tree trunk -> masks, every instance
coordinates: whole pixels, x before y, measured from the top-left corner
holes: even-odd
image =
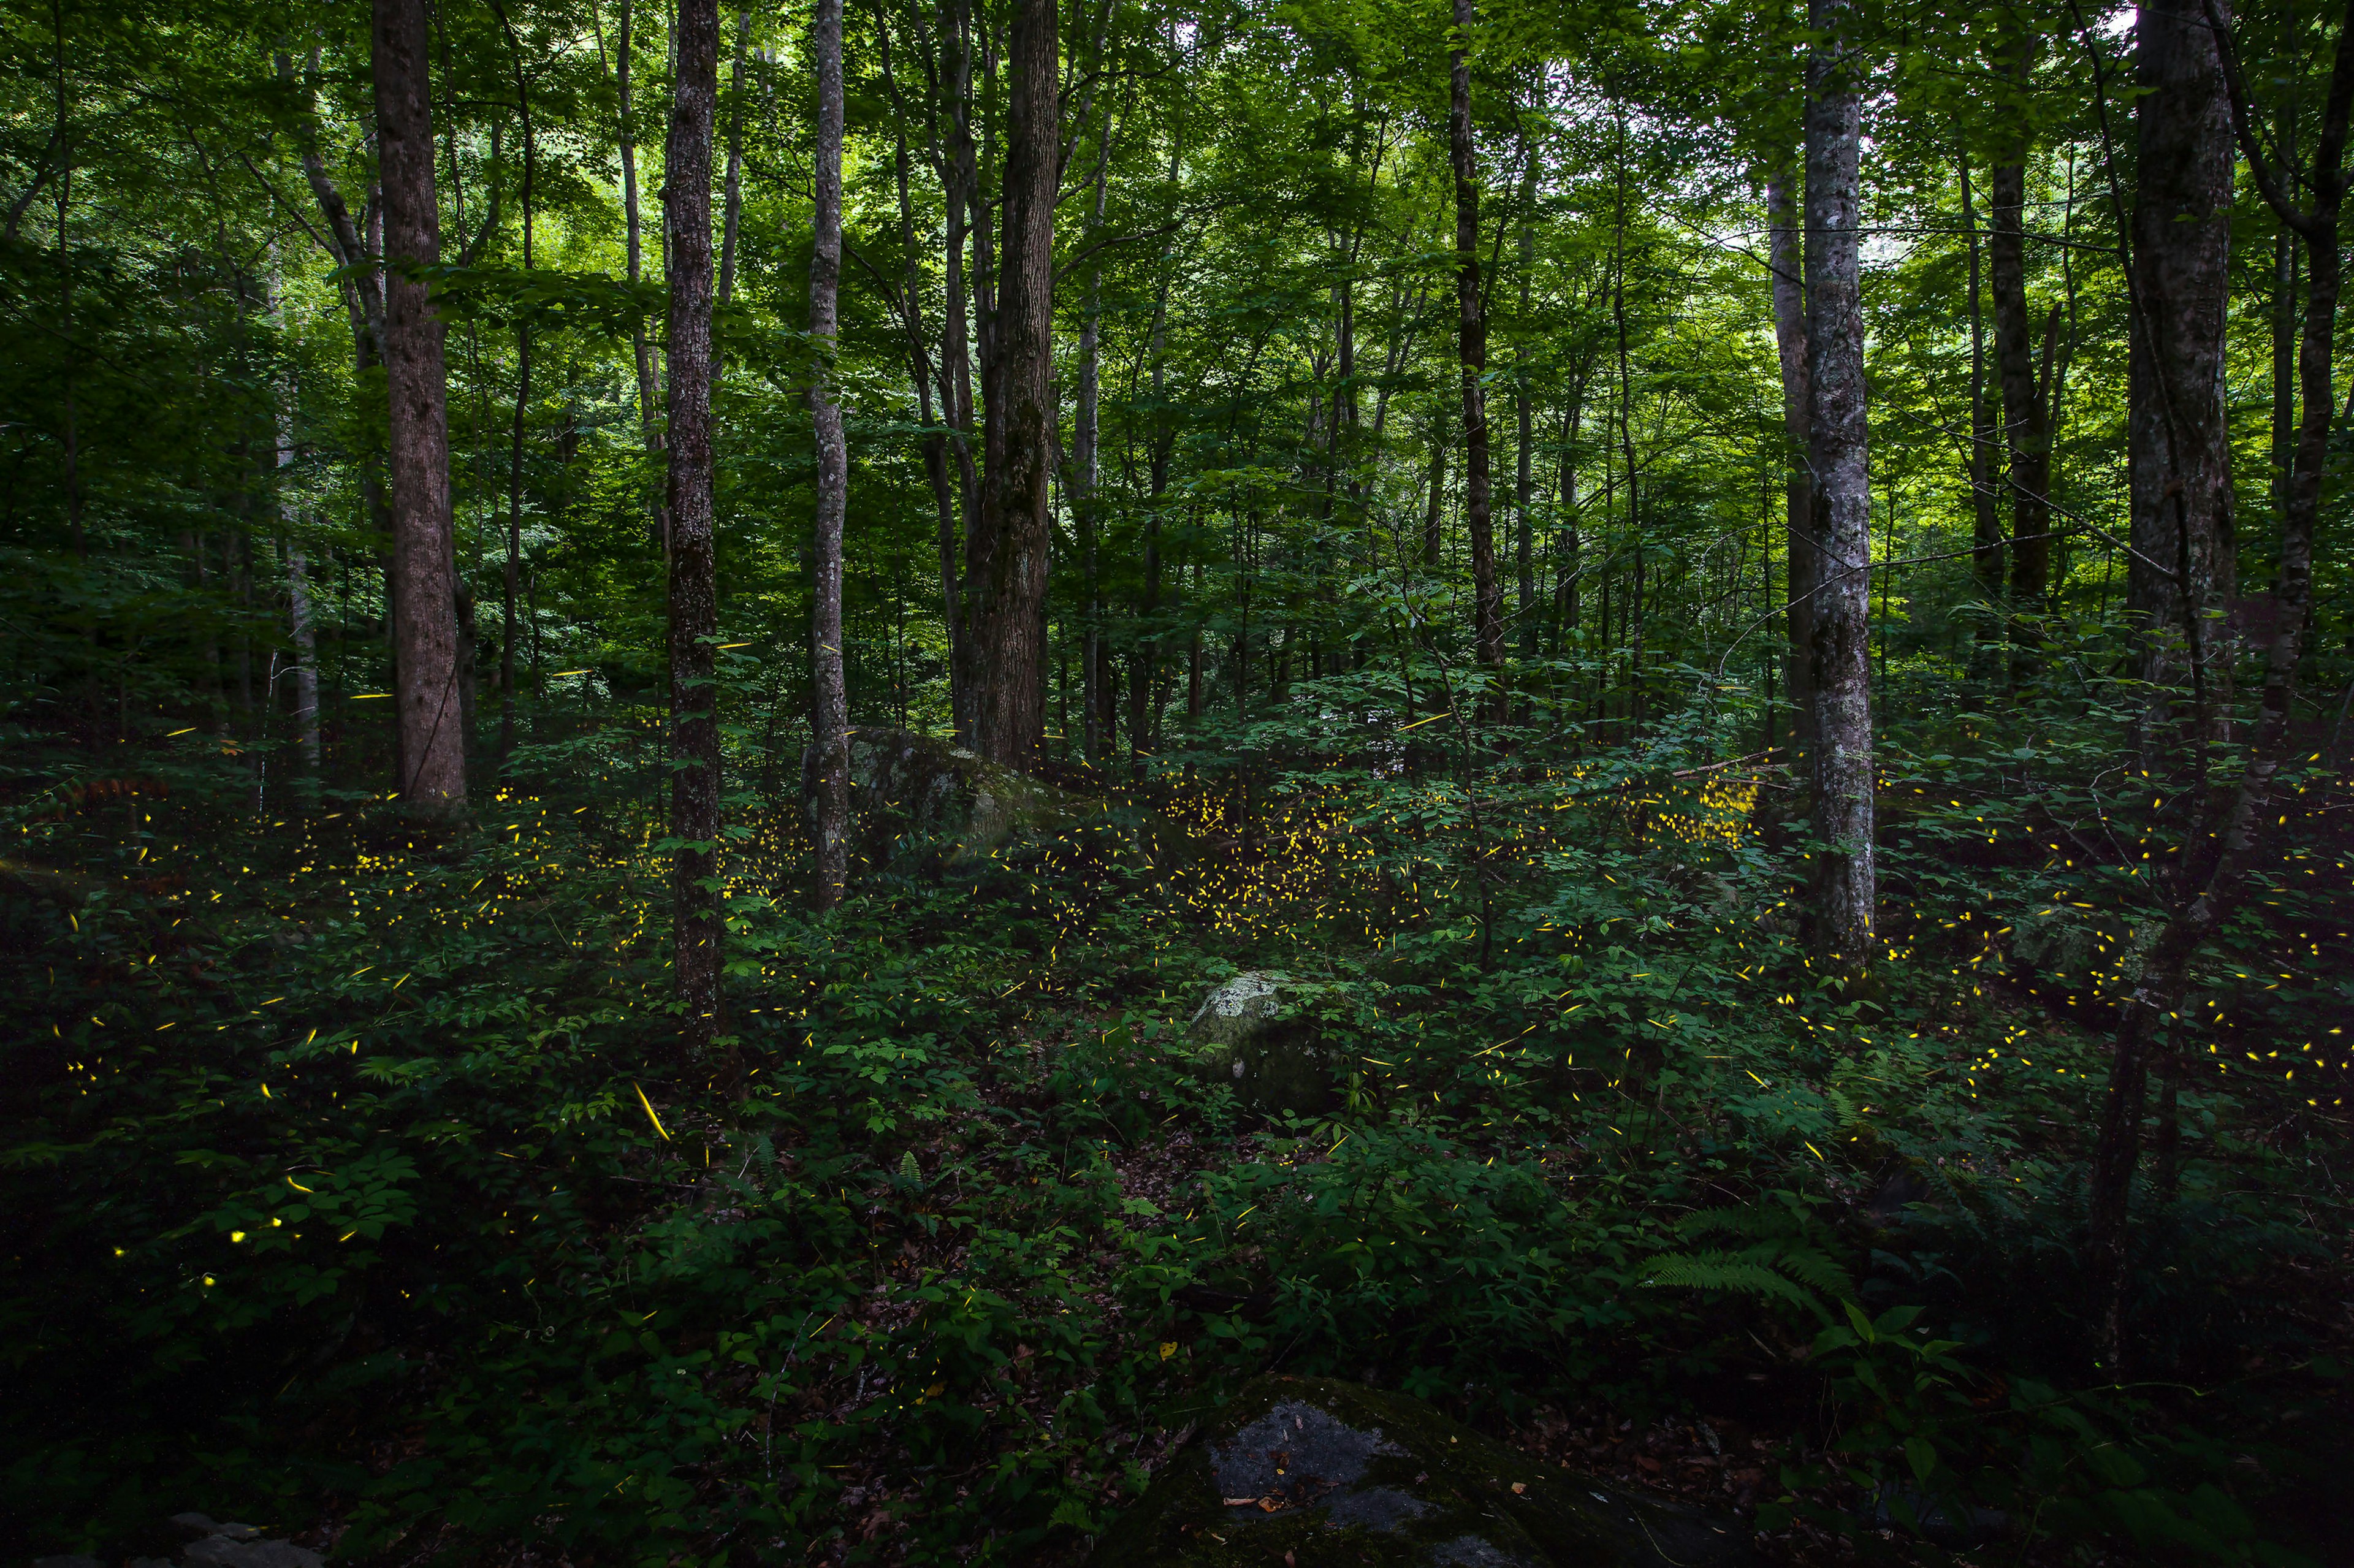
[[[718,264],[716,299],[723,307],[732,300],[740,227],[744,65],[752,27],[753,13],[748,5],[739,8],[736,38],[730,65],[728,120],[723,195],[722,240]],[[715,354],[715,369],[721,363]]]
[[[1434,412],[1427,502],[1423,531],[1422,556],[1425,567],[1435,570],[1440,562],[1446,482],[1447,456],[1449,441],[1447,416],[1444,407]]]
[[[1791,747],[1797,775],[1810,786],[1815,729],[1811,657],[1821,552],[1814,514],[1804,242],[1797,191],[1787,171],[1776,171],[1767,184],[1775,323],[1782,388],[1788,464],[1786,489],[1787,652],[1785,656],[1785,697],[1791,710]]]
[[[682,1012],[682,1046],[690,1056],[706,1053],[718,1031],[724,928],[716,882],[718,873],[720,761],[714,643],[716,631],[713,429],[711,417],[712,309],[711,168],[717,82],[717,0],[679,0],[673,36],[676,67],[666,153],[663,196],[668,249],[668,503],[671,539],[669,600],[672,731],[672,834],[683,843],[673,858],[675,978]]]
[[[1860,972],[1871,959],[1876,898],[1872,736],[1869,661],[1870,513],[1863,327],[1860,291],[1860,156],[1862,62],[1850,37],[1858,25],[1850,0],[1812,0],[1810,23],[1820,40],[1810,52],[1806,155],[1806,280],[1810,457],[1816,485],[1814,516],[1822,556],[1810,653],[1815,716],[1813,827],[1818,842],[1815,888],[1821,945],[1837,969]]]
[[[1971,344],[1969,448],[1966,470],[1972,503],[1972,572],[1979,594],[1988,604],[1999,601],[2005,579],[2005,539],[1999,508],[1998,478],[2000,445],[1986,394],[1986,354],[1980,236],[1967,152],[1958,169],[1967,249],[1967,288]],[[1995,174],[1995,282],[1998,352],[2001,342],[2002,302],[2002,195],[2004,170]]]
[[[2046,406],[2032,355],[2033,323],[2027,301],[2024,249],[2024,156],[1998,164],[1992,171],[1993,220],[1990,248],[1992,294],[2012,506],[2010,591],[2016,607],[2022,662],[2032,662],[2030,649],[2049,586],[2051,553],[2049,503],[2050,440]]]
[[[2123,1012],[2089,1180],[2088,1260],[2101,1320],[2098,1343],[2113,1376],[2126,1358],[2126,1224],[2138,1151],[2145,1088],[2151,1064],[2181,1006],[2189,968],[2199,950],[2248,895],[2250,870],[2274,853],[2270,843],[2285,817],[2274,784],[2292,742],[2291,712],[2311,606],[2314,542],[2335,409],[2332,364],[2341,280],[2339,228],[2349,111],[2354,111],[2354,0],[2342,14],[2332,78],[2311,170],[2302,187],[2314,192],[2310,212],[2296,209],[2253,134],[2246,90],[2232,56],[2217,48],[2228,36],[2227,12],[2209,0],[2204,39],[2209,68],[2221,79],[2228,64],[2228,121],[2268,206],[2302,239],[2308,281],[2299,355],[2301,413],[2297,444],[2279,524],[2278,567],[2263,693],[2247,763],[2229,797],[2217,796],[2185,881],[2191,895],[2177,906],[2145,958]],[[2178,33],[2168,45],[2186,47],[2191,40]]]
[[[2221,709],[2219,688],[2228,677],[2227,640],[2218,635],[2221,610],[2232,591],[2234,574],[2224,365],[2233,166],[2229,114],[2213,36],[2195,13],[2146,3],[2137,10],[2136,120],[2139,185],[2134,215],[2128,447],[2131,505],[2128,611],[2141,636],[2139,675],[2153,690],[2146,751],[2163,750],[2168,688],[2189,682],[2193,745],[2204,745]]]
[[[1528,359],[1527,338],[1534,260],[1533,210],[1538,156],[1532,147],[1527,150],[1522,187],[1519,238],[1520,308],[1519,334],[1514,342],[1516,449],[1515,483],[1517,594],[1516,605],[1522,654],[1533,658],[1539,651],[1539,618],[1536,611],[1535,549],[1532,508],[1532,450],[1533,417]]]
[[[616,55],[619,151],[623,191],[627,275],[631,286],[642,279],[642,228],[636,165],[632,89],[632,0],[620,0]],[[633,326],[632,343],[644,451],[651,457],[663,450],[664,439],[658,416],[660,387],[654,351],[641,317]],[[666,503],[658,495],[652,502],[654,533],[667,560],[671,550],[671,525]]]
[[[1501,601],[1492,530],[1489,432],[1485,411],[1486,322],[1479,256],[1479,187],[1472,128],[1468,48],[1474,17],[1473,0],[1453,0],[1454,37],[1450,58],[1449,146],[1453,168],[1456,225],[1456,259],[1461,397],[1466,443],[1466,519],[1472,557],[1475,648],[1479,662],[1500,677],[1504,656]],[[1496,696],[1482,705],[1495,717]]]
[[[1073,437],[1072,505],[1082,557],[1084,604],[1083,657],[1084,756],[1091,765],[1104,761],[1109,755],[1113,723],[1112,680],[1103,628],[1104,609],[1099,577],[1097,489],[1099,474],[1100,270],[1090,269],[1082,316]],[[1086,233],[1092,237],[1101,224],[1106,193],[1106,162],[1097,162],[1094,196]]]
[[[818,81],[810,334],[818,358],[811,392],[817,460],[812,627],[812,744],[818,902],[831,907],[846,885],[850,820],[848,736],[842,609],[847,461],[842,410],[832,389],[842,249],[842,160],[843,132],[843,0],[815,0],[811,45]]]
[[[426,284],[405,272],[439,262],[439,226],[428,66],[428,24],[423,0],[374,0],[372,41],[387,259],[384,350],[387,375],[393,524],[394,635],[402,768],[398,792],[411,809],[432,818],[461,814],[466,802],[451,513],[443,324],[429,302]]]
[[[1052,368],[1052,226],[1058,185],[1057,16],[1054,0],[1018,0],[1012,23],[1004,180],[1004,225],[994,319],[983,369],[986,396],[985,468],[981,515],[968,540],[965,582],[967,686],[972,716],[970,743],[983,757],[1026,770],[1034,765],[1044,729],[1044,609],[1047,573],[1052,435],[1056,422]]]

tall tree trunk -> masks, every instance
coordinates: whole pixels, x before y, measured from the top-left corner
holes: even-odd
[[[1100,268],[1090,268],[1082,317],[1073,436],[1072,506],[1082,557],[1084,604],[1083,655],[1084,756],[1091,765],[1107,758],[1113,725],[1112,679],[1103,627],[1104,609],[1099,577],[1097,485],[1099,474]],[[1108,148],[1095,172],[1093,202],[1085,233],[1092,238],[1101,225],[1107,191]]]
[[[2000,467],[2000,443],[1987,396],[1985,325],[1980,236],[1967,150],[1963,151],[1958,168],[1964,220],[1967,239],[1967,288],[1971,345],[1969,449],[1966,470],[1972,503],[1972,573],[1979,594],[1988,604],[1999,601],[2005,580],[2005,538],[1999,508],[1998,472]],[[2001,195],[2003,174],[1996,171],[1996,303],[1998,350],[2001,340]]]
[[[277,421],[278,532],[286,577],[289,609],[289,633],[295,655],[291,673],[295,687],[295,731],[304,765],[315,774],[322,761],[318,705],[318,670],[315,624],[304,555],[297,532],[301,520],[289,503],[288,486],[296,456],[294,420],[299,387],[290,369]],[[293,321],[282,287],[274,290],[281,333],[292,342]]]
[[[1784,659],[1785,697],[1792,712],[1791,745],[1797,776],[1810,786],[1815,728],[1811,656],[1821,554],[1814,511],[1804,244],[1797,190],[1790,171],[1776,170],[1767,182],[1774,311],[1787,442],[1786,518],[1787,647]]]
[[[2132,218],[2133,310],[2129,360],[2128,457],[2131,495],[2128,610],[2141,635],[2140,676],[2154,693],[2145,750],[2166,751],[2166,692],[2187,680],[2191,693],[2191,742],[2202,747],[2221,708],[2219,687],[2228,673],[2227,640],[2218,635],[2221,610],[2233,588],[2233,547],[2224,366],[2233,164],[2228,109],[2213,36],[2195,12],[2147,3],[2137,9],[2136,63],[2137,197]]]
[[[2296,443],[2296,293],[2298,274],[2296,245],[2295,234],[2285,226],[2276,236],[2273,281],[2272,402],[2270,440],[2273,473],[2270,488],[2275,518],[2285,510]]]
[[[949,143],[942,168],[944,215],[943,280],[944,311],[940,377],[943,420],[950,430],[957,471],[959,511],[955,521],[942,514],[939,536],[945,621],[949,630],[952,725],[960,742],[973,744],[970,669],[974,662],[968,649],[961,563],[978,526],[981,499],[980,470],[976,461],[972,352],[970,313],[973,294],[967,270],[967,246],[973,241],[971,214],[987,210],[980,196],[978,163],[972,131],[972,46],[970,0],[941,0],[944,62],[940,90],[947,111]]]
[[[1044,610],[1048,561],[1052,435],[1056,422],[1052,372],[1052,247],[1059,155],[1057,14],[1055,0],[1017,0],[1012,24],[1003,198],[1004,224],[996,305],[983,370],[986,388],[985,469],[981,515],[968,540],[965,582],[967,689],[972,715],[971,745],[985,758],[1026,769],[1034,765],[1044,729]]]
[[[669,652],[671,669],[672,834],[683,843],[673,859],[675,979],[682,1012],[682,1044],[690,1056],[705,1053],[718,1031],[724,928],[717,890],[720,769],[714,641],[716,631],[713,429],[711,418],[712,291],[711,184],[719,27],[716,0],[679,0],[673,34],[676,66],[666,152],[663,197],[668,249],[668,504],[670,519]]]
[[[744,70],[754,16],[748,5],[739,8],[728,85],[729,103],[723,194],[722,240],[718,264],[716,297],[719,305],[726,306],[733,298],[740,226]],[[718,356],[715,355],[715,371],[722,365]]]
[[[1520,319],[1514,344],[1516,448],[1515,484],[1517,594],[1516,605],[1522,653],[1532,658],[1538,652],[1539,622],[1536,598],[1532,477],[1533,424],[1527,343],[1534,259],[1533,209],[1537,173],[1537,152],[1531,146],[1524,153],[1525,163],[1520,196],[1519,251]]]
[[[1500,677],[1504,657],[1501,602],[1492,529],[1489,432],[1485,408],[1486,316],[1479,256],[1479,181],[1473,141],[1468,48],[1474,19],[1474,0],[1453,0],[1454,37],[1450,58],[1449,143],[1454,179],[1457,281],[1461,398],[1466,439],[1466,518],[1472,556],[1475,648],[1479,662]],[[1500,696],[1492,696],[1483,705],[1494,718]]]
[[[1990,246],[1992,293],[2013,512],[2010,547],[2010,589],[2017,614],[2018,665],[2022,674],[2032,663],[2041,609],[2049,588],[2051,552],[2049,501],[2051,445],[2046,405],[2031,353],[2034,323],[2028,308],[2024,251],[2024,159],[1999,164],[1993,170],[1993,229]]]
[[[622,181],[627,275],[633,287],[642,280],[642,228],[634,140],[632,0],[620,0],[615,68],[617,94],[619,154]],[[633,326],[632,345],[644,451],[651,457],[663,451],[664,439],[659,418],[660,386],[654,350],[641,317]],[[671,550],[671,524],[666,502],[658,494],[652,503],[653,528],[667,562]]]
[[[923,291],[909,176],[908,116],[893,65],[889,23],[876,0],[878,66],[894,109],[894,161],[903,265],[899,287],[901,316],[907,338],[911,377],[917,397],[919,419],[926,431],[921,450],[935,504],[938,570],[949,648],[949,666],[953,688],[958,627],[956,565],[959,541],[959,494],[949,470],[949,443],[956,420],[944,350],[937,386],[923,323]],[[948,297],[951,315],[958,313],[960,302],[955,252],[962,200],[951,191],[947,209],[951,238]],[[947,190],[950,167],[939,152],[936,101],[932,134],[934,164]],[[939,394],[941,413],[935,421],[934,390]],[[952,688],[951,715],[958,713]],[[960,325],[957,351],[961,352]]]
[[[426,284],[408,270],[439,262],[439,227],[428,59],[428,25],[424,0],[373,0],[373,51],[378,156],[382,180],[386,254],[384,360],[387,371],[393,525],[394,634],[401,761],[400,795],[412,810],[435,818],[460,814],[466,802],[449,463],[443,324],[429,304]]]
[[[502,699],[497,756],[502,771],[513,744],[515,701],[515,664],[518,630],[517,608],[522,572],[521,515],[526,427],[532,387],[534,339],[528,320],[518,325],[518,373],[510,450],[509,504],[502,580],[502,631],[498,685]],[[493,9],[507,37],[514,67],[519,117],[525,143],[521,198],[523,219],[523,268],[527,274],[533,270],[535,225],[535,135],[520,37],[508,20],[503,0],[493,0]]]
[[[1812,0],[1809,22],[1819,41],[1809,53],[1807,115],[1806,246],[1810,461],[1816,482],[1814,514],[1822,552],[1813,630],[1815,891],[1822,946],[1837,968],[1860,972],[1870,961],[1876,902],[1873,745],[1869,663],[1870,512],[1862,318],[1860,291],[1860,155],[1862,61],[1851,37],[1858,24],[1850,0]]]
[[[815,434],[817,473],[812,613],[812,760],[818,902],[827,907],[838,900],[847,881],[850,818],[848,736],[842,609],[847,461],[842,409],[833,391],[842,238],[842,160],[843,132],[843,0],[816,0],[811,41],[818,82],[810,332],[818,360],[810,396]]]
[[[2339,233],[2349,111],[2354,111],[2354,0],[2342,12],[2333,73],[2310,171],[2301,185],[2314,194],[2310,210],[2297,209],[2253,135],[2246,87],[2228,43],[2228,12],[2215,0],[2208,0],[2206,48],[2211,69],[2226,80],[2229,122],[2268,206],[2301,239],[2308,281],[2299,355],[2301,412],[2297,446],[2279,524],[2278,565],[2263,692],[2246,765],[2230,795],[2216,795],[2183,884],[2189,890],[2145,957],[2121,1017],[2089,1183],[2088,1256],[2098,1310],[2102,1355],[2115,1376],[2128,1353],[2124,1319],[2126,1230],[2148,1070],[2181,1007],[2189,967],[2201,947],[2250,893],[2249,873],[2268,856],[2285,814],[2276,798],[2276,778],[2292,744],[2291,712],[2312,604],[2314,540],[2335,409],[2332,362],[2342,278]]]

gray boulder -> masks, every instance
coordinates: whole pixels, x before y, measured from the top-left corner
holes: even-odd
[[[318,1552],[295,1546],[284,1540],[239,1539],[223,1534],[195,1542],[184,1549],[184,1561],[199,1568],[323,1568],[323,1559]]]
[[[1331,1109],[1336,1100],[1331,1054],[1309,1009],[1322,990],[1278,970],[1241,972],[1212,988],[1189,1022],[1186,1037],[1194,1053],[1195,1066],[1207,1077],[1231,1084],[1242,1103],[1257,1111],[1319,1114]]]
[[[949,739],[897,730],[856,729],[850,736],[852,802],[861,853],[875,863],[911,856],[953,865],[983,860],[1018,838],[1065,828],[1079,820],[1083,802],[1063,791],[957,746]],[[804,752],[802,783],[804,809],[814,813],[814,748]]]
[[[1305,1568],[1759,1568],[1744,1523],[1554,1469],[1458,1424],[1420,1401],[1340,1381],[1268,1376],[1247,1385],[1223,1414],[1156,1476],[1144,1496],[1107,1531],[1089,1561],[1089,1568],[1219,1568],[1279,1563]]]

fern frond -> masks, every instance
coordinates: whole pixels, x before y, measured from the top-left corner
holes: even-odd
[[[1821,1305],[1812,1294],[1785,1276],[1763,1265],[1719,1253],[1663,1255],[1651,1260],[1643,1282],[1647,1287],[1726,1290],[1785,1300],[1821,1314]]]

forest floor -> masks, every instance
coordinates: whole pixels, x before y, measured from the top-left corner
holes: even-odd
[[[2116,910],[2058,897],[2043,826],[2013,800],[2018,865],[1985,855],[1991,790],[1894,819],[1888,966],[1870,996],[1815,982],[1789,906],[1793,862],[1750,829],[1746,800],[1689,795],[1563,812],[1559,780],[1531,777],[1477,803],[1437,783],[1369,789],[1296,779],[1250,793],[1166,793],[948,875],[877,871],[846,908],[821,917],[752,873],[732,888],[731,1059],[686,1065],[668,1055],[659,833],[610,787],[487,800],[469,832],[421,841],[356,798],[233,831],[197,783],[155,781],[25,810],[26,867],[70,867],[81,881],[10,903],[5,981],[40,1024],[6,1101],[9,1394],[30,1420],[4,1452],[11,1549],[137,1551],[164,1516],[191,1507],[292,1530],[355,1562],[1074,1562],[1189,1428],[1243,1381],[1270,1368],[1358,1378],[1423,1396],[1553,1462],[1739,1510],[1778,1560],[2346,1562],[2338,1494],[2354,1343],[2342,1188],[2343,1065],[2309,1058],[2278,1077],[2262,1054],[2344,1025],[2337,889],[2237,936],[2221,962],[2300,977],[2227,1039],[2256,1066],[2182,1075],[2178,1193],[2139,1218],[2130,1377],[2093,1362],[2077,1237],[2086,1134],[2105,1078],[2093,967],[2115,967]],[[1184,1025],[1210,986],[1244,969],[1278,972],[1338,1059],[1332,1101],[1309,1114],[1260,1114],[1196,1070]],[[1979,1551],[1909,1531],[1910,1499],[2001,1511],[2009,1531]]]

